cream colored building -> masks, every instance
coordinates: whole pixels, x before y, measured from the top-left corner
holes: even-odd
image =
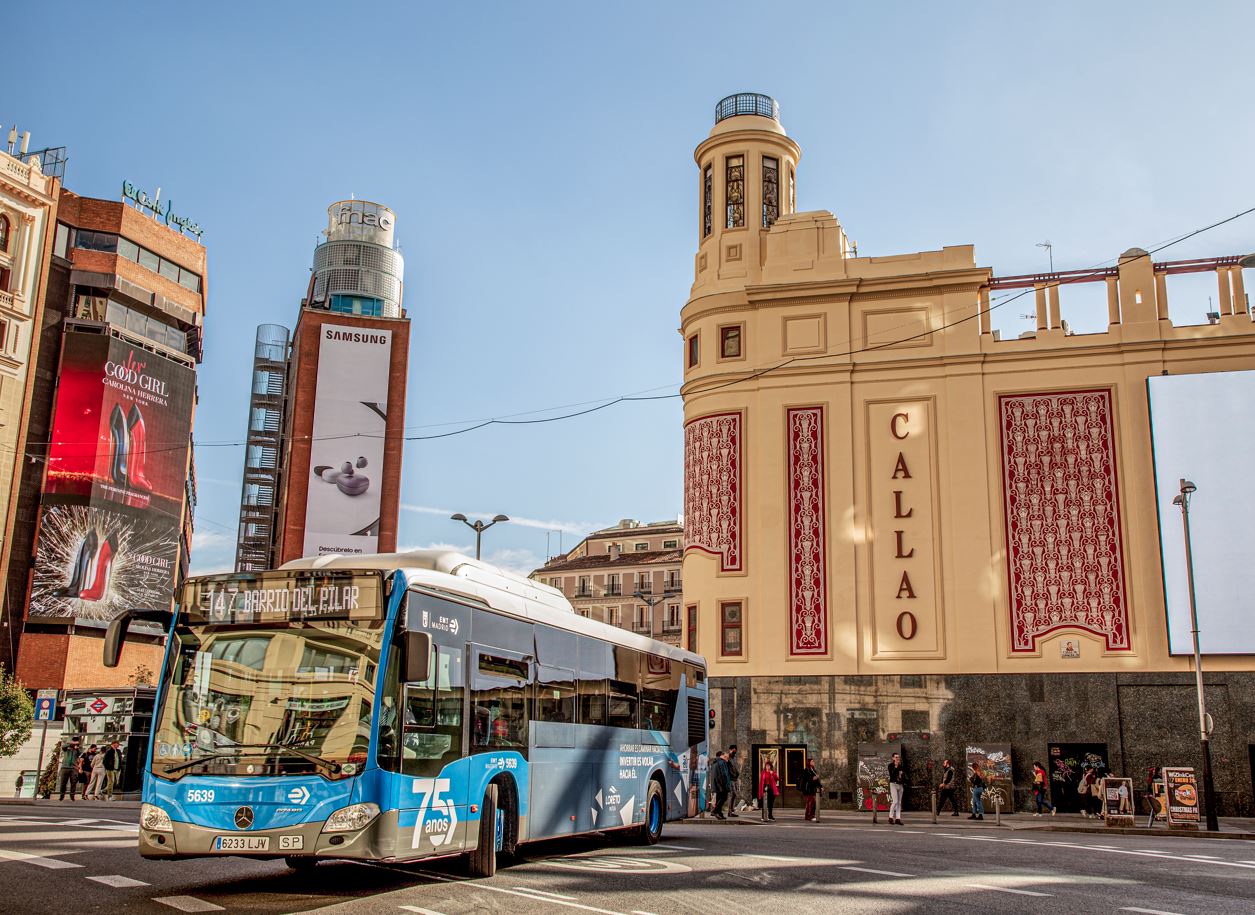
[[[745,94],[721,101],[710,136],[696,148],[698,231],[694,284],[682,312],[685,430],[685,602],[724,705],[720,739],[765,747],[806,744],[843,787],[853,792],[855,743],[915,740],[915,762],[962,755],[969,740],[1012,745],[1018,773],[1060,747],[1102,744],[1111,770],[1141,777],[1147,764],[1197,764],[1190,658],[1168,653],[1146,383],[1148,376],[1255,368],[1255,335],[1237,255],[1190,262],[1159,261],[1133,247],[1109,270],[999,278],[968,245],[882,256],[859,256],[836,215],[795,209],[800,147],[785,133],[771,98]],[[1251,808],[1255,720],[1251,656],[1208,656],[1206,669],[1221,674],[1214,690],[1231,723],[1214,737],[1232,762],[1216,780],[1225,810]],[[1175,327],[1166,308],[1174,274],[1213,272],[1220,315],[1217,322]],[[1079,282],[1105,285],[1108,326],[1100,333],[1072,334],[1066,327],[1068,294]],[[991,331],[990,309],[1023,294],[1014,309],[1036,309],[1036,331],[1010,341]],[[1184,740],[1159,739],[1151,722],[1167,702]],[[781,723],[788,706],[815,710],[801,740]],[[902,681],[925,683],[914,702],[902,703]]]
[[[570,551],[554,558],[532,573],[531,577],[561,590],[581,615],[644,634],[679,646],[683,627],[681,592],[681,552],[683,529],[677,521],[643,523],[626,518],[613,527],[594,532],[582,540]]]
[[[59,189],[59,179],[42,174],[37,156],[22,161],[30,136],[24,135],[19,148],[9,151],[0,146],[0,533],[4,534],[0,550],[0,568],[9,569],[9,551],[16,499],[15,473],[27,448],[25,415],[30,396],[29,382],[39,326],[52,241],[48,227],[54,225]]]

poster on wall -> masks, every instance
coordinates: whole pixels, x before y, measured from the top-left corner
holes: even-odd
[[[45,502],[41,510],[37,551],[34,565],[29,614],[31,619],[109,621],[128,608],[167,609],[172,599],[179,554],[179,521],[167,515],[118,507],[55,502]]]
[[[108,335],[67,333],[64,338],[51,440],[48,451],[45,493],[61,497],[77,497],[98,505],[111,504],[142,510],[156,510],[177,518],[181,516],[186,490],[188,453],[196,375],[191,368]]]
[[[1014,813],[1014,800],[1012,770],[1012,754],[1010,745],[1000,744],[983,744],[981,745],[967,745],[966,750],[967,773],[970,779],[973,765],[978,766],[985,783],[985,791],[983,797],[984,808],[988,811],[994,811],[1000,806],[1003,813]]]
[[[859,743],[857,748],[858,756],[858,771],[856,807],[861,810],[871,811],[874,796],[877,811],[889,810],[888,766],[894,753],[902,754],[902,743]]]
[[[1102,805],[1105,826],[1134,826],[1133,786],[1132,779],[1108,777],[1098,781]]]
[[[316,400],[314,410],[303,556],[316,556],[329,553],[363,554],[377,552],[381,509],[381,494],[392,338],[391,330],[326,324],[320,328]]]
[[[1166,795],[1167,821],[1170,828],[1198,829],[1200,821],[1200,811],[1199,794],[1193,767],[1164,767],[1163,774]]]

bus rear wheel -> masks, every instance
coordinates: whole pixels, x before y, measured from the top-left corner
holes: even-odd
[[[493,877],[497,869],[498,817],[498,785],[488,784],[480,808],[479,830],[477,846],[469,857],[468,868],[472,877]]]
[[[665,820],[665,805],[662,787],[657,780],[650,780],[647,794],[644,813],[645,821],[640,831],[640,840],[643,844],[652,845],[658,843],[662,836],[663,824]]]

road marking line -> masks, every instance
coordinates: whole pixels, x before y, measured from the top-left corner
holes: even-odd
[[[1133,912],[1138,913],[1145,913],[1145,915],[1180,915],[1180,913],[1175,913],[1162,910],[1155,910],[1137,907],[1122,907],[1119,911]]]
[[[186,912],[197,912],[220,911],[224,907],[191,896],[181,895],[182,896],[156,897],[152,901]]]
[[[916,875],[854,866],[841,866],[841,869],[886,876],[901,877],[913,877]]]
[[[109,875],[107,876],[88,876],[87,879],[109,886],[117,888],[125,888],[141,886],[148,886],[149,884],[145,882],[121,875]]]
[[[489,891],[512,895],[537,901],[547,901],[553,904],[598,913],[602,915],[625,915],[623,913],[559,899],[551,899],[529,893],[474,882],[450,881],[450,885],[466,887],[472,889]]]
[[[699,851],[704,849],[698,847],[688,846],[660,843],[658,843],[651,847],[689,851]]]
[[[577,897],[545,891],[522,886],[516,886],[515,889],[522,891],[556,899],[562,899],[571,901],[575,901]]]
[[[1173,855],[1167,853],[1122,849],[1105,846],[1089,845],[1065,842],[1040,842],[1044,846],[1076,849],[1084,851],[1096,851],[1113,854],[1150,857],[1160,860],[1171,860],[1186,863],[1200,863],[1249,869],[1255,867],[1255,862],[1235,862],[1206,857],[1196,857]],[[989,838],[961,836],[956,834],[934,834],[960,839],[995,842],[1009,842],[1014,840],[1007,838]]]
[[[984,884],[967,884],[966,886],[979,889],[997,891],[1015,894],[1039,897],[1051,897],[1053,894],[997,886]]]
[[[0,858],[19,861],[51,869],[81,868],[83,865],[54,858],[37,855],[19,851],[6,849],[0,849]]]
[[[1191,858],[1204,859],[1209,859],[1218,860],[1220,856],[1197,854],[1193,853],[1189,853],[1187,856]]]
[[[409,905],[402,905],[398,907],[403,910],[415,913],[418,915],[444,915],[444,913],[439,912],[425,908]]]
[[[655,913],[648,912],[641,910],[633,910],[632,915],[655,915]]]

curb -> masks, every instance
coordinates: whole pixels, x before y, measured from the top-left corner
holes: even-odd
[[[1031,827],[1046,832],[1063,832],[1093,834],[1108,834],[1177,839],[1215,839],[1255,841],[1255,832],[1211,832],[1201,829],[1197,830],[1133,827],[1092,827],[1060,825]]]

